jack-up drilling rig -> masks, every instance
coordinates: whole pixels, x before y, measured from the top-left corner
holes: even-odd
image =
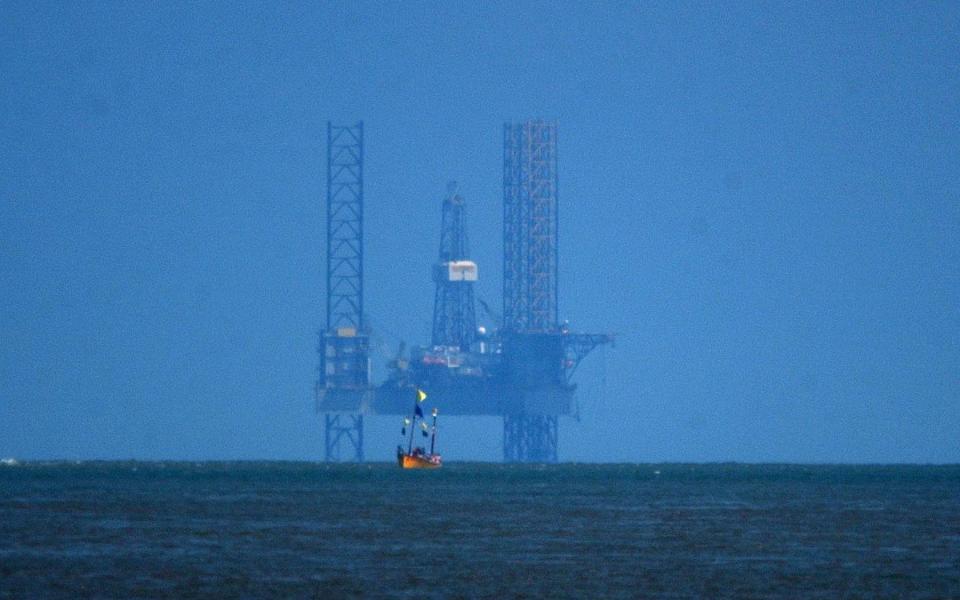
[[[362,245],[362,125],[355,143],[344,152],[335,134],[328,135],[328,328],[321,335],[321,375],[317,387],[317,409],[325,414],[326,460],[342,459],[342,445],[352,445],[354,460],[363,460],[362,419],[364,414],[404,414],[416,387],[426,389],[447,415],[491,415],[503,417],[503,460],[510,462],[557,462],[558,416],[570,414],[575,388],[570,379],[581,360],[598,345],[612,342],[611,335],[573,333],[557,319],[557,128],[554,122],[530,121],[504,126],[503,269],[503,317],[499,328],[489,332],[476,327],[473,284],[478,278],[478,266],[468,258],[464,200],[452,184],[443,203],[439,260],[432,273],[436,288],[431,345],[412,348],[409,362],[400,356],[390,363],[390,377],[374,389],[369,383],[368,334],[362,321]],[[340,314],[330,304],[357,309],[348,325],[339,326]],[[330,126],[328,131],[357,130]],[[342,204],[352,207],[345,219]]]

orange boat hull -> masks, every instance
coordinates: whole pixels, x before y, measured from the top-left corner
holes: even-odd
[[[400,467],[404,469],[435,469],[442,467],[442,461],[440,455],[424,456],[415,456],[404,453],[398,455],[398,462]]]

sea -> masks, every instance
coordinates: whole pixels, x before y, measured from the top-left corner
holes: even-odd
[[[720,464],[592,464],[522,465],[451,463],[436,471],[402,471],[394,464],[335,464],[296,462],[6,462],[0,463],[0,598],[960,598],[960,466]]]

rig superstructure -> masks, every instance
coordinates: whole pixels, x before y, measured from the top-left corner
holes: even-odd
[[[503,417],[503,456],[507,462],[557,462],[558,418],[571,413],[575,388],[571,378],[579,362],[596,346],[612,342],[611,335],[574,333],[558,321],[557,123],[537,120],[504,125],[503,210],[503,310],[497,330],[477,329],[473,284],[478,278],[478,265],[469,259],[466,229],[466,202],[452,183],[442,204],[440,256],[434,267],[435,298],[431,344],[412,347],[408,361],[400,353],[390,364],[389,378],[377,387],[370,382],[369,331],[363,318],[363,125],[328,126],[327,183],[327,327],[320,334],[320,375],[316,388],[317,411],[324,414],[326,461],[363,460],[363,415],[368,414],[404,414],[416,388],[428,389],[447,415],[490,415]],[[493,317],[495,312],[482,301],[481,306]]]

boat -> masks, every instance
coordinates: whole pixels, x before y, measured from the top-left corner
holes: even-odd
[[[418,388],[412,417],[405,418],[401,434],[405,436],[407,427],[411,428],[407,451],[398,444],[397,451],[398,466],[403,469],[434,469],[442,467],[442,456],[435,452],[435,446],[437,426],[438,409],[434,407],[431,414],[433,419],[432,425],[428,426],[425,419],[423,411],[420,405],[427,397],[426,393]],[[430,449],[428,453],[423,447],[413,445],[414,435],[416,431],[418,417],[422,436],[430,438]]]
[[[398,463],[401,468],[406,469],[433,469],[442,467],[442,459],[440,455],[436,454],[418,454],[417,451],[421,449],[414,449],[413,453],[404,453],[401,448],[398,454]]]

